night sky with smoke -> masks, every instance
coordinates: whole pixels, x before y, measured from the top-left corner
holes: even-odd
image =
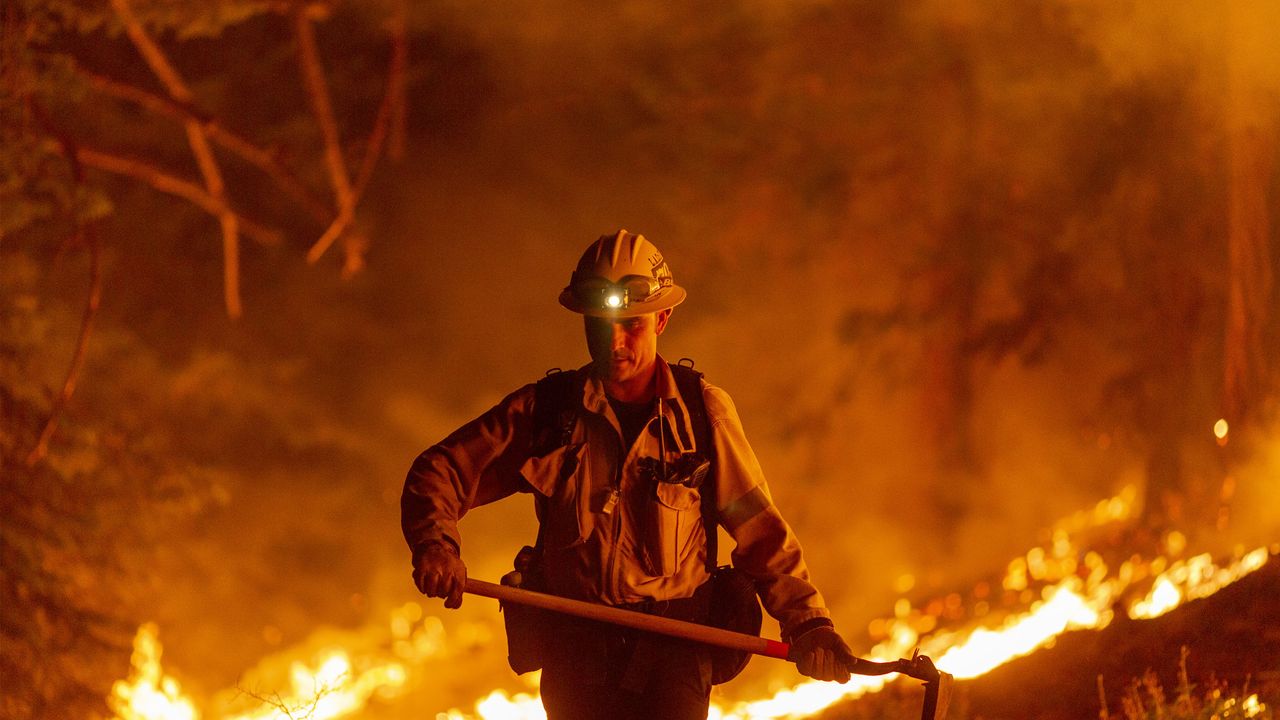
[[[102,423],[181,461],[195,510],[171,529],[149,570],[156,591],[137,598],[129,613],[159,623],[167,665],[204,693],[234,685],[246,667],[327,627],[356,629],[415,596],[398,524],[400,483],[416,453],[544,371],[587,361],[580,320],[555,303],[580,251],[600,234],[626,228],[654,241],[689,294],[659,345],[668,360],[687,357],[734,397],[779,506],[799,534],[816,581],[858,651],[867,621],[891,607],[902,574],[927,596],[989,576],[1060,518],[1137,483],[1157,528],[1180,527],[1206,549],[1276,538],[1277,423],[1277,122],[1280,118],[1280,54],[1270,41],[1280,13],[1271,3],[864,2],[624,3],[549,2],[477,3],[443,0],[411,8],[406,153],[378,166],[355,221],[371,242],[363,271],[343,280],[333,257],[305,264],[309,236],[287,207],[259,199],[229,170],[230,194],[289,230],[280,247],[243,247],[244,317],[230,321],[221,307],[221,256],[215,220],[127,180],[107,185],[115,210],[103,223],[103,305],[70,414],[76,423]],[[297,152],[315,152],[302,98],[279,23],[259,16],[210,37],[163,36],[202,100],[232,124],[267,125]],[[40,307],[40,339],[22,371],[56,388],[73,346],[88,265],[82,253],[55,259],[26,230],[6,234],[0,248],[6,298]],[[342,4],[317,25],[345,139],[360,137],[384,69],[376,12]],[[1247,357],[1260,359],[1232,446],[1217,446],[1211,429],[1228,404],[1224,382],[1238,243],[1263,250],[1243,265],[1256,278]],[[478,510],[463,522],[464,555],[473,576],[495,580],[536,530],[527,496]],[[84,66],[123,77],[146,78],[145,67],[121,37],[94,31],[72,45]],[[475,665],[432,690],[442,707],[467,702],[481,686],[511,685],[500,652],[477,652]],[[491,602],[471,598],[457,615],[429,603],[448,629],[498,618]],[[742,693],[788,671],[757,660]],[[89,135],[113,126],[84,112],[69,123]],[[157,131],[139,127],[116,136],[126,147]],[[1220,501],[1223,475],[1233,476],[1233,497]]]

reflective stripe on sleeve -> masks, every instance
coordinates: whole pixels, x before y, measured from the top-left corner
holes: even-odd
[[[720,511],[721,521],[727,530],[731,533],[746,522],[767,509],[771,506],[771,502],[761,486],[757,485],[745,494],[730,503]]]

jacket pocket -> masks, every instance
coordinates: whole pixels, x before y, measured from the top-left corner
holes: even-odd
[[[666,577],[675,574],[683,557],[689,552],[689,546],[702,522],[698,491],[679,484],[656,482],[654,501],[649,503],[649,519],[645,542],[651,572],[657,577]]]
[[[521,466],[520,474],[540,497],[537,504],[540,514],[543,544],[547,549],[561,549],[582,542],[590,530],[589,523],[583,516],[585,487],[583,464],[580,457],[584,443],[575,443],[557,448],[543,456],[531,457]]]

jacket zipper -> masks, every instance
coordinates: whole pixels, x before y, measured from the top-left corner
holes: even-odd
[[[613,524],[613,538],[610,550],[607,572],[611,599],[616,603],[620,597],[621,582],[616,573],[617,557],[622,525],[621,516],[624,511],[621,490],[621,486],[623,470],[627,457],[627,450],[623,445],[623,440],[620,433],[615,432],[614,436],[619,450],[619,458],[615,471],[612,487],[613,492],[617,493],[618,501],[611,516]]]

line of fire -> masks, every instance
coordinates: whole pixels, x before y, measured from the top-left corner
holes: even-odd
[[[1280,172],[1280,6],[1272,0],[1018,0],[810,0],[721,3],[411,0],[11,0],[0,16],[0,720],[546,720],[641,717],[723,720],[1183,720],[1274,719],[1280,706]]]

